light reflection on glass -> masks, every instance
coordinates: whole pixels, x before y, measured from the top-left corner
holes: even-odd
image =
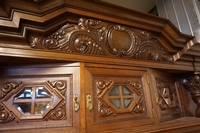
[[[43,114],[46,110],[47,109],[50,107],[51,103],[50,101],[47,101],[43,102],[36,102],[35,105],[35,114]]]
[[[17,97],[16,95],[15,99],[31,99],[32,95],[32,88],[31,87],[27,87],[21,92],[23,93],[20,93]]]
[[[36,90],[36,98],[53,98],[52,94],[49,92],[43,87],[37,87]]]
[[[19,111],[23,114],[30,114],[31,112],[31,103],[16,103],[14,104]]]

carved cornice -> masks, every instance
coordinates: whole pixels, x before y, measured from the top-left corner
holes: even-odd
[[[159,44],[157,40],[155,35],[147,31],[128,27],[115,24],[106,23],[98,20],[89,19],[85,19],[81,18],[78,25],[70,24],[66,24],[56,32],[46,38],[34,37],[31,38],[31,47],[41,49],[46,49],[55,51],[59,51],[69,53],[95,55],[115,57],[127,57],[133,59],[151,60],[158,61],[163,61],[172,62],[173,60],[172,55],[168,55]]]
[[[16,44],[16,39],[19,38],[22,40],[26,41],[28,31],[33,33],[38,32],[45,35],[53,31],[67,22],[77,22],[81,15],[88,18],[94,18],[105,21],[108,21],[112,23],[117,23],[121,26],[124,25],[132,27],[138,27],[144,31],[148,30],[157,34],[158,40],[160,47],[164,48],[165,52],[172,54],[175,54],[174,57],[175,60],[179,59],[185,52],[182,48],[194,37],[181,34],[168,20],[155,16],[144,13],[126,9],[122,8],[117,8],[110,5],[98,4],[94,1],[81,0],[75,0],[73,1],[69,0],[47,1],[43,1],[39,3],[32,0],[30,1],[19,0],[17,3],[11,0],[9,1],[4,0],[0,6],[2,6],[2,10],[6,12],[9,17],[4,17],[3,14],[1,19],[0,17],[0,26],[1,24],[0,37],[1,39],[7,37],[12,39],[6,39],[6,41],[13,41],[16,48],[22,48],[20,44]],[[32,5],[34,8],[23,8]],[[116,14],[117,11],[120,14]],[[3,46],[6,43],[2,43]],[[26,47],[28,49],[28,43]],[[24,6],[19,6],[23,4]],[[176,53],[179,51],[178,55]],[[142,52],[146,52],[145,50]]]

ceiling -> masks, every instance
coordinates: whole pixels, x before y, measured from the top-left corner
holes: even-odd
[[[131,9],[138,10],[144,12],[149,12],[153,9],[155,8],[156,4],[155,0],[101,0],[105,2],[106,2],[120,6],[121,6]]]

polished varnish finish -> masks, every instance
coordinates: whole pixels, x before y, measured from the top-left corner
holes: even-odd
[[[0,62],[1,66],[0,73],[0,128],[1,132],[9,133],[16,132],[25,133],[40,132],[49,133],[60,132],[81,133],[112,132],[182,132],[199,131],[200,120],[195,116],[199,116],[199,106],[195,114],[196,106],[200,104],[197,97],[198,91],[193,88],[199,85],[193,85],[193,81],[188,79],[182,84],[183,79],[191,72],[199,70],[199,51],[194,37],[182,34],[178,31],[170,21],[156,16],[111,5],[99,0],[92,1],[86,0],[31,0],[27,1],[21,0],[17,2],[13,0],[2,0],[0,3]],[[192,98],[188,89],[188,87],[192,93]]]

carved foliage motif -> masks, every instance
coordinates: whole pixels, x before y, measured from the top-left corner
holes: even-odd
[[[4,83],[1,87],[0,96],[0,100],[10,92],[14,89],[16,89],[19,85],[21,83],[11,82],[8,82]]]
[[[107,81],[103,80],[100,80],[96,81],[97,92],[98,100],[98,107],[99,117],[103,117],[111,115],[111,114],[116,115],[120,113],[120,112],[143,113],[145,109],[144,104],[144,102],[142,96],[142,86],[140,82],[133,82],[127,81],[127,86],[130,86],[128,87],[127,87],[123,85],[117,85],[119,88],[115,88],[115,84],[114,81],[111,80]],[[109,100],[116,99],[121,99],[120,101],[127,99],[128,97],[133,98],[131,101],[123,101],[126,102],[130,102],[126,105],[123,105],[123,107],[118,107],[118,109],[112,107],[112,102]],[[113,89],[117,89],[117,90],[113,90],[115,91],[114,93],[116,94],[112,95],[111,93]],[[121,91],[126,91],[123,93],[128,93],[123,95],[125,96],[123,97],[122,95],[124,94],[120,92]],[[118,89],[121,90],[118,93]],[[125,99],[122,98],[126,97]],[[121,105],[123,104],[122,102]]]
[[[85,19],[81,18],[78,25],[70,24],[66,24],[56,32],[49,36],[45,38],[37,37],[31,37],[30,43],[33,48],[41,48],[51,50],[56,50],[69,53],[75,53],[92,55],[96,55],[118,57],[127,57],[135,59],[151,60],[158,61],[167,61],[172,62],[172,56],[166,54],[164,50],[160,47],[155,35],[154,35],[149,32],[143,30],[131,28],[115,24],[112,24],[91,19]]]
[[[10,122],[14,120],[15,118],[12,114],[12,113],[6,110],[5,109],[3,106],[3,104],[2,106],[0,102],[0,123],[3,122],[3,123],[8,122]]]
[[[164,110],[177,107],[178,105],[178,98],[175,86],[171,83],[161,82],[163,81],[158,81],[157,84],[159,96],[159,99],[158,104],[159,104],[161,109]]]

